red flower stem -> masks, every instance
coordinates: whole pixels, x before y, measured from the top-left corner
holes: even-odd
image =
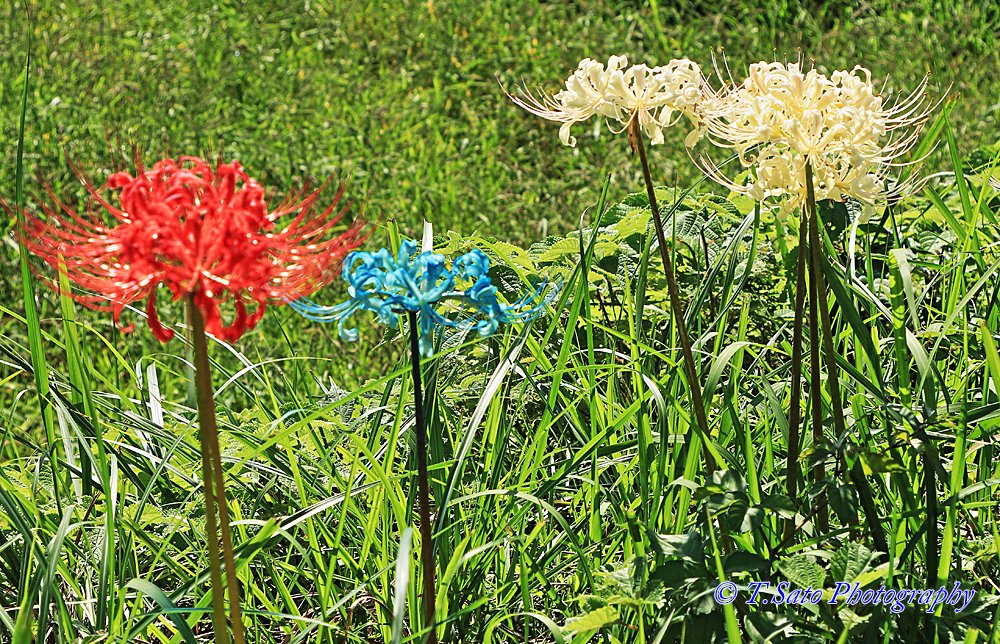
[[[419,332],[416,312],[410,311],[408,315],[410,329],[411,363],[414,392],[414,404],[417,448],[418,486],[421,541],[421,560],[423,572],[423,602],[424,628],[430,628],[426,643],[437,644],[436,625],[436,569],[434,560],[432,526],[430,511],[430,500],[429,479],[427,465],[427,436],[423,413],[423,402],[421,380],[419,341]]]
[[[639,153],[644,178],[667,284],[671,307],[679,338],[696,422],[695,428],[701,435],[706,474],[711,474],[715,468],[714,460],[708,445],[711,440],[701,387],[690,339],[685,323],[682,304],[660,214],[644,145],[642,132],[637,120],[633,119],[630,125],[630,137]]]
[[[202,466],[206,505],[206,530],[209,547],[213,601],[213,621],[216,643],[227,644],[230,640],[226,620],[224,588],[222,582],[222,571],[224,566],[229,595],[232,627],[232,639],[235,644],[245,644],[238,580],[236,574],[219,444],[210,366],[208,356],[204,317],[196,305],[192,294],[188,302],[189,323],[191,327],[195,364],[195,378],[199,423],[199,436],[202,449]]]

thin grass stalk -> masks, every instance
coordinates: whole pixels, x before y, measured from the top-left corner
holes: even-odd
[[[54,495],[57,511],[62,514],[62,489],[69,487],[71,474],[64,474],[58,464],[58,450],[48,376],[48,369],[42,343],[42,335],[34,285],[34,277],[31,270],[28,249],[23,243],[18,243],[18,249],[23,301],[28,335],[29,352],[42,424],[45,432],[49,465],[51,469]],[[24,145],[27,107],[32,59],[31,17],[28,13],[29,30],[27,36],[24,72],[18,120],[18,135],[16,147],[14,216],[18,225],[22,224],[22,209],[24,205]]]
[[[645,282],[649,256],[648,233],[643,238],[643,253],[638,267],[633,307],[627,309],[630,337],[635,339],[630,342],[628,348],[631,360],[637,367],[632,373],[632,387],[634,392],[641,392],[644,386],[641,375],[644,371],[645,363],[638,349],[643,337],[642,320],[642,312],[645,306]],[[650,448],[652,438],[650,408],[644,396],[640,398],[640,408],[637,418],[637,438],[640,472],[656,471],[662,474],[662,470],[656,467],[655,462],[650,462],[652,452]],[[645,518],[647,526],[654,527],[656,523],[656,511],[650,509],[650,480],[645,476],[639,476],[640,505],[646,510]],[[654,477],[654,486],[659,487],[655,482],[663,476]]]
[[[40,322],[36,305],[33,278],[29,263],[28,252],[24,244],[18,244],[23,299],[32,367],[40,411],[49,449],[49,462],[52,472],[53,489],[57,510],[62,513],[62,504],[55,446],[55,437],[48,383],[47,369],[41,339]],[[15,215],[17,223],[21,224],[21,209],[24,203],[24,168],[23,164],[25,128],[31,65],[31,17],[29,12],[27,16],[29,25],[26,47],[26,55],[18,124],[15,172]],[[33,630],[34,612],[31,607],[36,592],[30,577],[31,563],[34,549],[26,543],[21,559],[23,574],[19,596],[19,608],[12,631],[13,644],[26,644],[33,641]],[[36,516],[36,532],[38,520]]]
[[[791,382],[791,396],[789,418],[786,475],[786,488],[789,498],[794,501],[797,493],[799,469],[800,443],[800,428],[802,417],[801,393],[803,338],[802,330],[807,287],[806,280],[806,258],[808,251],[808,216],[802,212],[799,233],[799,243],[796,272],[796,285],[792,343]],[[795,517],[790,517],[785,524],[785,539],[790,539],[795,529]]]
[[[199,422],[199,437],[202,449],[202,469],[206,508],[206,533],[209,549],[211,587],[213,606],[213,620],[216,642],[226,644],[231,640],[226,621],[225,589],[222,578],[222,572],[225,567],[232,622],[232,641],[236,644],[245,644],[245,639],[240,604],[240,594],[236,574],[219,446],[215,408],[204,318],[195,303],[193,294],[188,300],[188,314],[193,344],[195,368],[195,381]]]
[[[927,500],[926,517],[927,524],[925,550],[926,572],[926,581],[928,589],[935,586],[940,582],[944,583],[947,579],[939,580],[939,557],[938,542],[939,538],[937,485],[934,459],[938,456],[930,443],[929,437],[927,437],[928,443],[925,447],[923,455],[925,492]]]
[[[937,572],[935,585],[944,585],[950,577],[955,543],[955,537],[958,531],[960,493],[966,481],[967,457],[968,422],[970,385],[972,378],[971,374],[960,366],[958,372],[965,371],[965,376],[961,378],[961,395],[959,415],[950,473],[950,484],[944,516],[944,530],[941,536],[940,552],[937,543],[937,504],[929,505],[927,514],[928,532],[933,527],[936,539],[932,545],[928,536],[928,546],[933,546],[934,558],[933,562],[930,553],[925,553],[926,564],[929,569],[934,564]],[[962,302],[961,322],[963,337],[963,358],[958,365],[969,364],[969,318],[967,304]],[[956,279],[956,289],[965,290],[965,277],[960,271]],[[929,436],[925,439],[928,444],[924,454],[937,455]],[[940,606],[934,615],[942,615]],[[956,172],[957,177],[964,181],[964,176]],[[930,569],[926,578],[933,579]],[[949,145],[954,146],[953,140],[949,139]]]
[[[949,501],[946,505],[944,530],[941,536],[940,553],[937,560],[937,585],[944,585],[950,577],[958,521],[959,495],[965,482],[967,465],[968,404],[968,392],[967,387],[962,395],[961,408],[959,414],[950,480]],[[928,515],[928,521],[936,523],[938,519],[936,515]],[[941,615],[940,607],[936,614]]]
[[[892,307],[894,344],[899,397],[901,406],[905,409],[911,409],[910,354],[906,344],[906,305],[903,284],[904,274],[900,261],[894,250],[890,256],[891,285],[890,290],[890,303]],[[921,458],[924,468],[924,488],[926,499],[926,511],[927,523],[925,549],[926,570],[927,574],[926,582],[929,589],[937,584],[938,549],[938,525],[936,519],[938,513],[936,472],[933,465],[937,455],[925,433],[918,431],[918,437],[927,442]],[[906,494],[909,490],[907,486],[909,481],[904,478],[904,484],[899,486],[902,493]],[[903,504],[905,508],[917,506],[904,498]],[[916,461],[909,461],[908,468],[915,469]]]
[[[64,262],[60,262],[59,271],[60,303],[62,311],[67,360],[73,392],[73,402],[79,404],[92,427],[97,451],[97,475],[109,499],[113,494],[114,484],[104,438],[93,401],[90,383],[87,372],[84,345],[77,332],[77,324],[70,284]],[[106,628],[108,620],[108,598],[111,592],[111,574],[115,552],[114,512],[109,510],[105,514],[104,521],[105,537],[102,542],[95,621],[98,628]],[[86,466],[92,460],[89,455],[80,462],[84,469],[82,476],[85,493],[92,493],[92,474]],[[81,451],[90,449],[85,441],[81,441]]]
[[[707,521],[707,525],[711,543],[716,570],[717,578],[720,584],[726,582],[726,576],[719,546],[715,534],[715,521],[710,509],[706,506],[705,511]],[[723,603],[723,613],[727,636],[727,641],[731,644],[743,641],[740,631],[737,616],[732,602]]]
[[[639,155],[662,261],[666,278],[671,308],[681,346],[684,364],[688,379],[692,405],[695,414],[696,430],[703,438],[702,448],[706,474],[711,474],[716,468],[708,445],[710,439],[709,428],[700,381],[689,335],[687,331],[680,295],[668,247],[643,140],[643,135],[637,119],[633,119],[630,124],[630,138]]]
[[[436,570],[434,558],[432,526],[430,512],[430,501],[429,478],[427,464],[427,435],[423,412],[423,400],[421,382],[419,335],[416,312],[410,310],[408,314],[410,330],[411,365],[414,391],[414,406],[417,450],[419,511],[421,539],[421,560],[423,571],[423,605],[424,627],[429,629],[426,641],[430,644],[437,644],[436,625]]]

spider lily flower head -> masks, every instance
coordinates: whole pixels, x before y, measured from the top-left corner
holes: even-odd
[[[491,260],[481,251],[475,249],[456,258],[449,269],[445,256],[428,250],[418,253],[416,241],[404,240],[395,256],[386,248],[373,252],[352,252],[343,263],[343,276],[348,285],[349,300],[334,306],[321,306],[305,298],[290,302],[293,308],[308,319],[321,322],[337,322],[339,335],[343,340],[354,341],[358,336],[357,329],[349,325],[349,318],[362,309],[376,314],[378,320],[392,328],[398,328],[400,316],[412,312],[417,313],[420,355],[430,357],[433,353],[433,330],[437,328],[476,329],[481,336],[486,336],[496,331],[500,324],[529,321],[541,312],[549,299],[544,296],[547,286],[544,282],[512,305],[500,303],[497,290],[488,275]]]
[[[164,284],[175,300],[190,296],[204,317],[207,332],[231,342],[258,323],[269,302],[280,303],[309,294],[333,279],[343,257],[365,239],[364,223],[359,221],[338,237],[331,232],[348,208],[337,209],[343,194],[342,185],[328,207],[317,212],[316,205],[322,189],[310,193],[305,187],[271,209],[263,186],[247,175],[240,163],[219,161],[214,167],[198,157],[160,160],[147,170],[140,166],[134,176],[124,171],[112,174],[101,188],[96,187],[77,171],[89,194],[85,213],[77,213],[46,188],[51,205],[43,205],[44,219],[26,211],[20,237],[30,251],[55,268],[65,270],[70,281],[84,290],[73,298],[91,308],[111,311],[117,325],[124,307],[145,299],[149,327],[160,341],[167,342],[174,332],[160,324],[156,302],[158,286]],[[231,323],[224,325],[220,305],[231,301],[235,314]]]
[[[859,66],[849,71],[839,70],[827,76],[814,69],[803,71],[801,61],[786,64],[762,62],[751,65],[746,80],[720,93],[704,116],[707,139],[716,146],[733,150],[743,168],[754,168],[752,180],[744,186],[727,178],[718,165],[702,154],[696,161],[709,176],[731,189],[759,200],[779,199],[785,212],[804,203],[806,193],[805,170],[807,162],[812,166],[816,199],[844,200],[848,195],[870,205],[907,191],[911,186],[904,183],[887,187],[896,169],[909,164],[900,160],[916,145],[921,130],[935,106],[927,103],[927,76],[911,94],[890,104],[873,85],[870,71]]]
[[[541,118],[560,123],[560,140],[564,145],[575,147],[577,139],[570,134],[571,127],[596,115],[621,124],[621,129],[610,128],[617,133],[625,130],[635,120],[653,145],[664,143],[663,130],[677,123],[681,116],[686,116],[696,128],[686,138],[686,145],[694,145],[702,135],[701,118],[702,104],[710,96],[699,65],[687,59],[675,59],[663,66],[649,67],[643,64],[628,65],[627,56],[611,56],[606,65],[592,59],[584,59],[566,81],[565,88],[553,96],[540,91],[536,95],[525,89],[520,96],[507,95],[520,107]]]

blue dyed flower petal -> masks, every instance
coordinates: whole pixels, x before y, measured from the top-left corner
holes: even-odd
[[[358,311],[365,310],[374,313],[381,322],[393,328],[398,327],[400,315],[410,312],[417,312],[419,332],[419,349],[422,356],[429,357],[433,352],[432,336],[435,328],[475,328],[482,337],[494,333],[501,323],[526,322],[537,316],[549,301],[544,295],[549,285],[543,282],[511,306],[498,301],[498,292],[488,276],[490,260],[482,251],[475,249],[458,257],[449,271],[445,256],[431,252],[417,253],[417,242],[404,240],[395,256],[385,247],[373,253],[356,251],[346,257],[343,264],[343,277],[348,284],[349,300],[334,306],[323,306],[304,298],[290,303],[292,308],[308,319],[324,323],[337,321],[339,336],[346,340],[357,340],[357,329],[348,325],[349,319]],[[443,315],[438,308],[443,301],[460,305],[461,315]],[[472,283],[463,290],[456,287],[456,279],[462,284]]]

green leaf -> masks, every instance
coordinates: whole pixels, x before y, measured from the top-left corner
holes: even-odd
[[[733,531],[740,533],[750,532],[760,527],[763,521],[765,515],[764,511],[760,506],[750,505],[742,500],[733,503],[727,507],[723,514],[724,519],[728,528]]]
[[[761,572],[768,570],[768,562],[762,557],[754,553],[743,551],[735,551],[725,557],[723,567],[727,576],[737,572]]]
[[[137,578],[129,581],[126,586],[144,594],[154,600],[159,606],[162,612],[174,625],[186,644],[195,644],[196,640],[193,633],[175,604],[158,586],[146,580]]]
[[[700,534],[696,532],[690,532],[685,534],[675,535],[661,535],[653,533],[649,533],[651,544],[661,555],[668,557],[677,557],[699,563],[704,560],[704,545]]]
[[[712,473],[711,480],[703,488],[710,493],[719,493],[728,492],[743,493],[746,489],[746,481],[740,473],[734,470],[718,470]]]
[[[575,257],[579,257],[579,239],[572,237],[567,237],[558,240],[554,243],[546,250],[538,256],[537,261],[542,262],[549,263],[557,261],[567,256]]]
[[[870,476],[876,474],[891,472],[900,472],[906,469],[903,463],[896,459],[891,452],[872,452],[867,450],[859,452],[858,456],[866,475]]]
[[[832,239],[838,237],[846,231],[861,212],[861,206],[857,201],[850,199],[842,202],[827,199],[819,201],[816,204],[821,220],[825,225]]]
[[[706,408],[710,407],[715,392],[724,370],[734,358],[738,355],[740,351],[751,345],[751,342],[739,341],[731,344],[718,354],[709,372],[704,389],[704,399]]]
[[[794,517],[797,511],[795,504],[790,498],[784,495],[774,494],[763,496],[760,506],[775,513],[782,518],[790,518]]]
[[[604,240],[600,240],[595,244],[594,251],[594,257],[599,261],[618,254],[620,249],[618,244],[612,241]]]
[[[619,617],[619,611],[613,606],[604,606],[577,617],[569,619],[565,625],[564,630],[569,633],[574,634],[597,630],[614,623],[618,621]]]
[[[858,507],[859,503],[857,494],[853,486],[837,484],[827,486],[826,491],[829,504],[842,523],[846,525],[855,525],[858,521]]]
[[[703,562],[697,563],[683,559],[675,559],[659,564],[650,575],[650,578],[658,580],[668,589],[678,589],[685,588],[698,580],[714,579],[709,573]]]
[[[830,573],[833,579],[840,581],[852,582],[869,569],[873,559],[873,552],[859,543],[848,542],[836,551],[830,561]]]
[[[1000,355],[992,335],[986,325],[985,320],[981,320],[979,329],[990,377],[993,381],[994,391],[1000,394]]]
[[[651,211],[647,208],[637,209],[631,209],[619,221],[609,228],[613,231],[618,240],[623,241],[635,235],[641,235],[645,234],[651,219]]]
[[[555,644],[565,644],[565,639],[559,626],[548,617],[539,613],[527,611],[525,612],[505,613],[495,616],[488,624],[483,635],[483,644],[492,644],[492,639],[493,633],[499,625],[505,620],[515,617],[527,617],[536,620],[547,628],[552,636]]]
[[[793,623],[784,614],[756,611],[749,614],[745,624],[746,631],[754,638],[750,641],[769,642],[788,641],[793,639],[792,636],[795,632]]]
[[[809,587],[822,588],[826,577],[824,569],[805,555],[799,554],[780,560],[775,567],[795,586],[803,588]]]
[[[530,259],[528,252],[521,248],[509,243],[501,241],[491,243],[491,247],[501,261],[508,264],[519,266],[528,270],[534,270],[534,266]]]

